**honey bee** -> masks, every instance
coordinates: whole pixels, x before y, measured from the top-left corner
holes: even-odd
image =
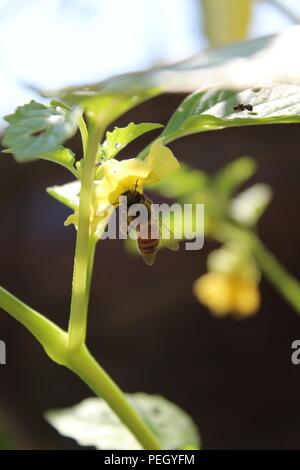
[[[155,262],[156,257],[161,237],[161,233],[159,220],[153,220],[152,205],[152,201],[149,199],[142,193],[137,190],[137,181],[134,190],[128,190],[121,195],[127,198],[127,210],[135,204],[141,204],[145,206],[147,210],[147,220],[142,223],[144,224],[137,224],[135,229],[137,233],[137,248],[145,263],[150,266]],[[177,251],[179,248],[178,241],[173,238],[169,238],[165,244],[170,250]],[[127,215],[127,224],[129,225],[136,217],[134,216]],[[170,232],[170,231],[166,226],[165,228]],[[157,236],[152,235],[157,233]]]

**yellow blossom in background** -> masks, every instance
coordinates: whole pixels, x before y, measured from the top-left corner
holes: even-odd
[[[221,317],[231,314],[235,314],[241,317],[248,317],[254,314],[258,311],[260,304],[260,294],[258,286],[255,281],[246,279],[235,275],[226,274],[215,272],[211,272],[202,276],[196,280],[193,286],[193,291],[197,299],[211,310],[216,316]]]
[[[220,47],[231,43],[240,42],[246,39],[250,24],[251,19],[252,5],[251,0],[202,0],[202,7],[203,11],[205,32],[212,47]]]

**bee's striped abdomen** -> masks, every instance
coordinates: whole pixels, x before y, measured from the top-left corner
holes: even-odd
[[[156,251],[159,243],[159,240],[157,239],[146,239],[138,238],[138,245],[141,252],[147,254],[151,254]]]
[[[149,221],[147,229],[147,237],[143,237],[139,235],[137,239],[137,243],[139,251],[143,258],[146,263],[147,264],[151,265],[154,263],[159,243],[159,238],[152,238],[151,233],[152,225]],[[155,230],[155,226],[153,229]]]

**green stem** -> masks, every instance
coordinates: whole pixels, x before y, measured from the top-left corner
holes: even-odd
[[[289,304],[295,309],[298,314],[300,314],[300,282],[290,274],[288,272],[275,257],[262,243],[255,235],[253,238],[253,251],[262,270],[265,275],[269,280],[277,289]]]
[[[89,269],[93,268],[89,257],[90,243],[90,212],[92,204],[94,185],[95,163],[98,144],[102,137],[103,129],[94,124],[90,130],[87,144],[86,153],[83,165],[79,207],[79,215],[73,278],[71,308],[69,327],[69,332],[68,347],[72,350],[76,350],[84,343],[86,335],[87,316],[88,298],[87,293],[90,276]]]
[[[264,245],[256,235],[252,231],[230,224],[222,226],[220,233],[223,233],[222,241],[226,241],[234,239],[244,241],[251,249],[262,271],[266,277],[280,293],[287,302],[300,314],[300,282],[290,274],[281,264],[276,258]]]
[[[92,203],[94,184],[95,166],[98,144],[102,136],[102,130],[93,126],[89,133],[83,166],[79,207],[79,215],[74,267],[71,309],[65,365],[75,373],[99,396],[105,400],[146,449],[160,449],[159,444],[151,432],[128,402],[123,393],[90,354],[85,345],[88,306],[96,242],[90,234],[90,211]]]
[[[49,356],[56,362],[60,364],[64,363],[64,357],[66,346],[67,336],[66,332],[61,329],[55,324],[39,313],[18,299],[2,287],[0,287],[0,307],[18,321],[39,341]]]
[[[83,117],[82,116],[79,122],[79,128],[81,136],[82,141],[83,153],[83,158],[85,158],[87,146],[88,140],[88,133],[85,121]]]
[[[96,395],[104,399],[121,420],[135,436],[141,444],[147,450],[159,450],[160,446],[157,440],[127,400],[124,394],[92,356],[84,344],[75,354],[70,353],[67,366],[75,373],[94,391]]]
[[[91,286],[92,276],[94,263],[96,244],[97,240],[93,238],[90,238],[89,243],[88,253],[87,274],[86,295],[86,300],[85,309],[87,312],[89,302]]]
[[[77,375],[95,392],[97,396],[102,397],[110,406],[120,419],[130,430],[145,449],[151,450],[159,449],[159,443],[128,401],[120,389],[90,354],[86,346],[82,345],[76,352],[70,351],[67,347],[67,333],[61,329],[55,324],[8,292],[4,288],[0,287],[0,307],[22,324],[30,331],[41,344],[50,358],[60,365],[64,365],[71,370]]]

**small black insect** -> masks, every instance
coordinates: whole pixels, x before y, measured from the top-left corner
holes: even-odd
[[[241,112],[245,111],[252,112],[253,110],[253,106],[249,104],[239,104],[235,106],[234,105],[233,110],[237,112]]]

